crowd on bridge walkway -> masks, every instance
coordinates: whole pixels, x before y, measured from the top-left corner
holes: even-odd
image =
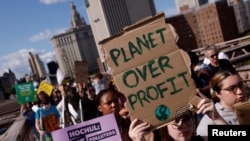
[[[234,108],[234,104],[247,101],[249,97],[242,79],[228,59],[224,54],[222,59],[219,55],[220,51],[214,46],[207,46],[204,51],[208,62],[204,63],[199,58],[194,52],[187,52],[190,58],[190,69],[191,75],[196,85],[197,91],[197,97],[200,98],[198,105],[194,106],[187,105],[182,107],[176,111],[175,119],[165,126],[158,129],[152,130],[151,125],[141,119],[133,119],[131,122],[129,111],[126,107],[126,96],[123,92],[118,90],[115,83],[112,78],[108,80],[104,79],[102,73],[97,73],[94,78],[89,77],[88,82],[77,84],[74,80],[70,81],[66,84],[58,86],[54,86],[54,89],[50,97],[42,91],[37,95],[37,101],[31,103],[23,104],[21,110],[23,116],[27,118],[31,130],[34,134],[35,140],[53,140],[50,132],[105,115],[112,113],[115,115],[116,123],[119,129],[121,137],[123,141],[165,141],[172,140],[199,141],[207,140],[208,134],[208,125],[240,125]]]

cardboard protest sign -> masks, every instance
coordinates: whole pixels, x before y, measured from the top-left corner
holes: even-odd
[[[190,60],[186,52],[178,48],[176,44],[176,34],[170,24],[165,23],[165,17],[163,13],[160,13],[153,17],[147,18],[129,27],[125,28],[123,32],[117,35],[99,42],[105,54],[105,59],[108,65],[112,70],[113,77],[117,87],[122,93],[126,94],[127,99],[126,103],[132,118],[138,118],[151,124],[155,129],[172,120],[175,116],[175,111],[180,107],[188,103],[190,96],[195,96],[195,86],[190,74],[189,68]]]
[[[88,65],[86,61],[75,61],[75,79],[76,83],[86,83],[88,80]]]
[[[240,125],[250,125],[250,101],[246,101],[248,102],[239,103],[234,105],[236,114]]]
[[[28,83],[17,84],[16,83],[15,88],[17,95],[17,100],[19,104],[27,103],[29,102],[36,101],[35,89],[33,83],[34,82],[30,82]]]
[[[90,120],[71,126],[58,130],[52,132],[53,141],[122,141],[120,133],[113,113],[108,115],[106,115]]]
[[[38,94],[42,91],[43,91],[50,96],[52,92],[54,87],[52,87],[54,86],[44,81],[42,81],[39,86],[38,91],[37,89],[37,94]]]

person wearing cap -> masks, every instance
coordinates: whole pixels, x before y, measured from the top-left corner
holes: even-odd
[[[142,121],[139,119],[135,119],[131,122],[129,130],[129,134],[130,138],[134,141],[153,141],[157,140],[162,141],[203,141],[204,139],[200,136],[196,134],[196,128],[198,124],[197,115],[201,113],[205,114],[216,122],[216,124],[226,124],[225,120],[219,115],[216,109],[212,100],[207,98],[203,95],[203,98],[196,107],[195,109],[191,109],[189,105],[185,105],[183,106],[175,112],[175,119],[165,126],[153,131],[151,130],[151,126],[149,123]]]

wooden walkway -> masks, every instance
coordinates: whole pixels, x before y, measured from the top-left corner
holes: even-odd
[[[8,125],[13,123],[20,114],[20,104],[18,104],[16,99],[12,99],[10,100],[1,101],[0,104],[0,125],[1,129],[3,127],[7,127]]]
[[[13,115],[13,114],[18,116],[20,113],[20,106],[21,108],[20,104],[18,104],[16,99],[9,99],[11,100],[0,101],[0,118],[5,118],[11,115]]]
[[[0,141],[25,141],[26,131],[25,133],[26,129],[26,125],[25,127],[26,123],[25,125],[26,119],[24,118],[17,118],[4,134],[0,136]]]
[[[1,101],[0,104],[0,128],[7,128],[7,131],[3,134],[0,137],[0,141],[25,141],[25,136],[27,136],[26,131],[27,133],[26,124],[26,119],[21,117],[20,116],[20,109],[21,105],[17,103],[17,100],[15,99],[11,99],[9,100]]]

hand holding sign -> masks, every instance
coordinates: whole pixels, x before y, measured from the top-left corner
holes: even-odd
[[[214,101],[213,103],[212,99],[205,98],[207,97],[201,93],[199,89],[197,89],[197,91],[198,95],[202,98],[198,105],[197,106],[197,111],[196,111],[198,114],[203,113],[201,114],[206,114],[212,119],[218,118],[218,113],[214,105]]]
[[[135,119],[131,122],[129,130],[129,135],[132,139],[133,140],[144,141],[145,139],[144,140],[144,135],[148,134],[148,133],[152,131],[150,129],[149,131],[150,125],[150,124],[146,122],[143,122],[138,119]]]
[[[218,112],[212,99],[207,98],[205,95],[201,93],[199,89],[196,89],[198,94],[201,98],[201,99],[198,104],[197,106],[197,110],[196,113],[198,114],[202,113],[203,114],[207,114],[208,117],[213,120],[216,121],[217,124],[226,124],[225,120],[222,118]]]

